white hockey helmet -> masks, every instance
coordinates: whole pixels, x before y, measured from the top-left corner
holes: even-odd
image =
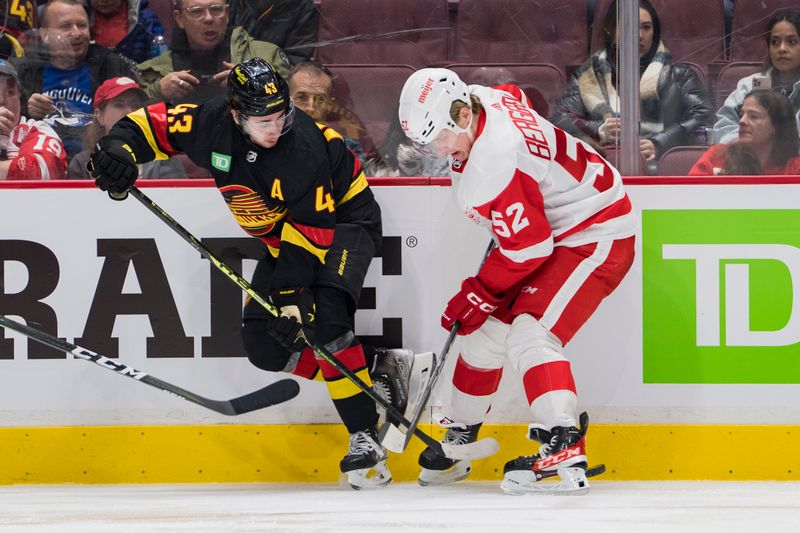
[[[453,102],[458,100],[468,104],[470,100],[468,87],[453,71],[442,68],[425,68],[417,71],[408,78],[402,90],[399,103],[399,118],[402,129],[410,140],[421,145],[428,145],[444,130],[450,130],[458,134],[467,131],[457,126],[450,116],[450,110]]]

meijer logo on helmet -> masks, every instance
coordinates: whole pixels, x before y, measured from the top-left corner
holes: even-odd
[[[800,383],[800,365],[797,360],[797,347],[800,342],[800,231],[796,222],[800,214],[798,210],[646,210],[642,212],[643,322],[643,378],[648,383]]]
[[[433,85],[433,79],[429,77],[426,81],[424,85],[420,96],[418,100],[419,103],[424,103],[432,89]]]

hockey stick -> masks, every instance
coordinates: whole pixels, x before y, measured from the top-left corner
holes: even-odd
[[[174,395],[221,414],[232,416],[249,412],[287,401],[298,395],[300,388],[296,381],[289,379],[283,379],[251,393],[229,400],[214,400],[203,397],[119,362],[58,338],[47,333],[12,320],[0,314],[0,324],[4,327],[18,332],[49,347],[71,354],[77,358],[92,362],[102,367]]]
[[[405,434],[400,431],[396,426],[392,425],[387,427],[382,439],[381,443],[389,449],[398,453],[404,451],[409,444],[413,430],[416,428],[426,407],[433,390],[442,371],[451,346],[455,339],[461,324],[456,320],[450,331],[441,352],[441,356],[436,359],[433,371],[425,389],[422,394],[421,398],[412,415],[409,428]],[[491,240],[480,263],[479,270],[483,265],[495,245],[494,240]]]
[[[169,226],[197,251],[276,318],[280,315],[279,310],[252,288],[246,280],[218,258],[192,234],[183,227],[139,189],[134,186],[127,191],[132,195],[150,211]],[[456,445],[441,443],[415,427],[413,433],[439,455],[453,459],[477,459],[494,454],[500,449],[496,440],[489,438],[464,445]],[[410,422],[388,402],[379,396],[356,375],[346,367],[328,350],[306,340],[309,347],[321,358],[330,364],[353,383],[373,401],[384,408],[387,414],[407,427],[411,426]],[[124,199],[124,195],[116,195],[116,199]]]

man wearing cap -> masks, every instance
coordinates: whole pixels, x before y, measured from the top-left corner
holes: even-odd
[[[0,179],[19,180],[60,179],[65,178],[66,164],[66,155],[62,142],[50,126],[40,121],[25,118],[21,116],[20,90],[17,72],[11,64],[4,60],[0,60]]]
[[[87,128],[83,140],[84,150],[75,155],[70,162],[67,173],[68,179],[89,179],[90,175],[86,167],[90,155],[96,144],[120,119],[142,107],[146,99],[145,93],[133,79],[126,77],[118,77],[105,81],[94,94],[94,118]],[[179,158],[170,158],[163,160],[157,160],[139,165],[141,177],[145,179],[156,178],[186,178],[186,172]]]

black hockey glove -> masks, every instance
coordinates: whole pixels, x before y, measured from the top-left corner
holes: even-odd
[[[99,188],[110,193],[124,193],[133,185],[138,177],[138,170],[134,156],[127,144],[102,146],[100,143],[90,157],[87,167]]]
[[[289,288],[272,292],[270,296],[274,305],[280,310],[281,314],[269,322],[268,332],[283,346],[292,353],[298,352],[305,348],[306,344],[305,338],[311,341],[314,324],[315,307],[313,294],[309,288]]]

